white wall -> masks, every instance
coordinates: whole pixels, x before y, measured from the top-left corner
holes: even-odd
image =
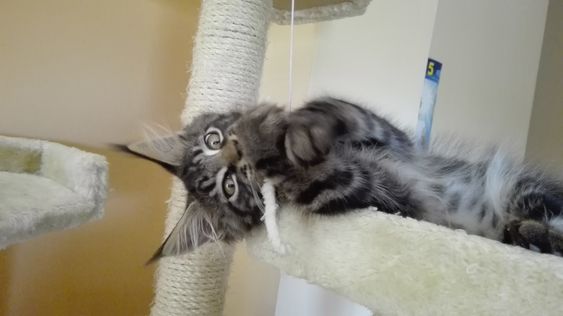
[[[474,139],[480,142],[509,143],[517,153],[523,154],[525,148],[541,49],[548,0],[445,0],[440,2],[437,14],[430,56],[442,62],[443,66],[435,113],[433,133],[453,133]]]
[[[546,162],[563,172],[563,46],[563,0],[551,0],[549,5],[542,53],[537,81],[535,99],[529,131],[527,150],[527,154],[529,158]]]
[[[425,70],[438,0],[411,1],[405,0],[373,0],[370,5],[366,14],[362,17],[324,23],[320,25],[318,35],[319,46],[313,69],[310,94],[312,96],[327,94],[342,96],[374,107],[400,123],[413,127],[416,121]]]
[[[309,97],[325,94],[343,97],[374,106],[402,124],[414,126],[416,120],[427,58],[430,45],[437,0],[412,1],[408,0],[373,0],[364,16],[317,24],[316,47],[309,87]],[[302,280],[286,276],[281,277],[276,312],[276,316],[349,316],[372,315],[368,310],[345,299],[327,290],[308,284]],[[307,58],[296,54],[297,58]]]

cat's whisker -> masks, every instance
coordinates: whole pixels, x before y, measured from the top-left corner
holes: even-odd
[[[218,234],[215,228],[215,226],[211,219],[207,213],[204,214],[206,214],[203,218],[207,223],[211,231],[209,233],[207,237],[209,237],[212,241],[216,241],[220,240],[223,236],[223,234]]]
[[[251,189],[253,196],[254,199],[256,204],[263,214],[265,212],[265,208],[263,203],[258,194],[253,184],[251,182]]]
[[[154,125],[154,129],[158,129],[161,133],[161,135],[171,135],[176,133],[170,126],[157,123],[155,124]]]
[[[246,169],[246,175],[249,182],[252,194],[256,204],[263,214],[265,211],[265,207],[263,203],[263,202],[259,196],[255,187],[255,185],[259,185],[256,183],[255,176],[251,173],[250,169]]]
[[[176,134],[176,133],[172,131],[161,126],[160,126],[153,124],[144,124],[143,127],[143,135],[146,141],[152,141],[164,138],[168,136]]]
[[[218,247],[223,257],[225,257],[226,253],[222,242],[220,242],[223,238],[224,237],[224,233],[223,232],[217,233],[214,222],[209,213],[205,212],[201,217],[200,223],[201,221],[202,230],[207,238],[212,242],[214,242],[215,246]],[[206,231],[202,229],[205,227],[204,222],[206,223],[210,231]]]

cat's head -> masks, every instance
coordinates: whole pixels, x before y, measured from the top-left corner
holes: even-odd
[[[253,136],[260,128],[257,120],[250,124],[244,120],[242,125],[238,124],[241,114],[236,111],[224,114],[207,113],[195,118],[192,123],[179,133],[132,144],[122,149],[157,163],[182,180],[188,192],[187,210],[151,261],[163,256],[183,254],[211,240],[233,241],[242,238],[244,234],[260,222],[262,211],[260,188],[261,180],[257,179],[252,166],[245,155],[254,157],[260,153],[253,149],[257,145],[249,146],[249,142],[259,141]],[[243,134],[245,144],[240,144],[236,131]]]

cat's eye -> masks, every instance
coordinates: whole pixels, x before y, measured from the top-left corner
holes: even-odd
[[[205,135],[204,138],[204,142],[207,147],[212,150],[218,150],[222,147],[223,143],[223,138],[219,130],[214,129],[210,129]]]
[[[236,180],[233,175],[228,174],[224,177],[222,185],[222,189],[224,193],[227,198],[230,198],[236,194],[237,189],[237,185]]]

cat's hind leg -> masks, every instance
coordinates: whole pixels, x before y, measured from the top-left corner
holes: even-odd
[[[563,215],[563,185],[546,179],[540,174],[529,173],[524,175],[515,183],[507,210],[513,217],[523,219],[530,219],[542,222],[548,222]],[[563,220],[559,220],[562,224],[560,229],[563,229]]]
[[[507,212],[513,220],[506,225],[504,237],[504,242],[545,253],[563,254],[563,188],[560,183],[547,179],[541,174],[530,172],[525,172],[515,184],[512,193],[510,201],[507,206]]]
[[[550,229],[550,233],[549,237],[552,248],[553,253],[563,256],[563,216],[559,216],[552,219],[548,222]]]
[[[506,226],[504,238],[503,242],[519,246],[524,248],[543,253],[552,253],[560,256],[563,255],[563,232],[545,222],[533,220],[516,220],[511,222]]]

